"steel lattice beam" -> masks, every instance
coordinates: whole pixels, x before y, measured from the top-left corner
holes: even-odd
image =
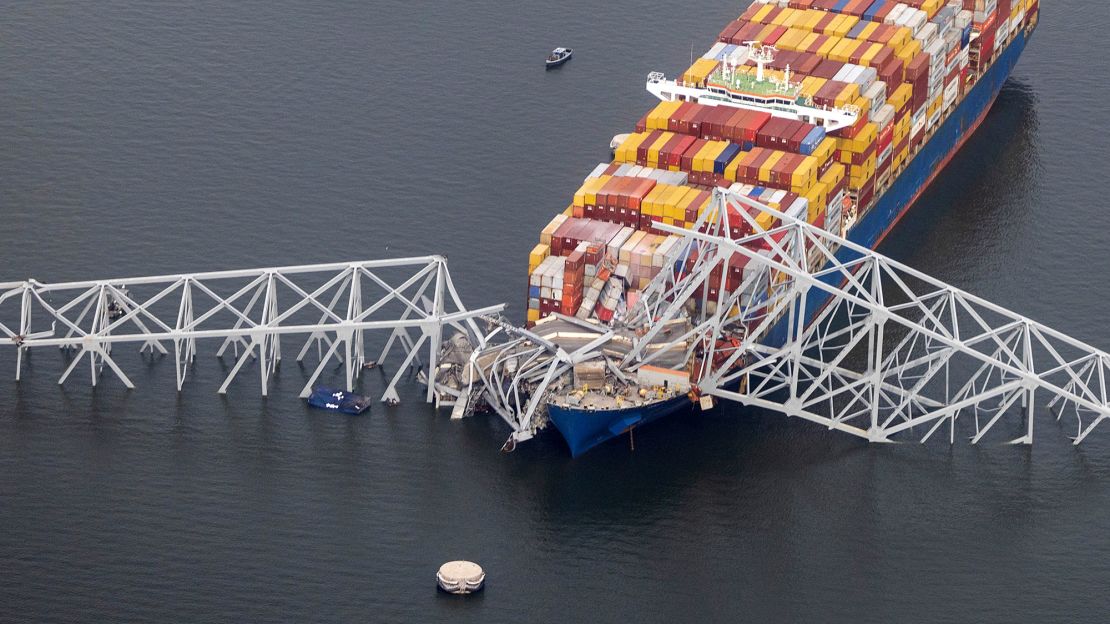
[[[641,318],[651,318],[659,310],[707,287],[712,269],[736,253],[748,257],[744,286],[732,293],[720,288],[713,307],[701,306],[695,329],[703,339],[699,386],[707,394],[796,416],[873,441],[889,441],[915,435],[924,442],[946,423],[953,440],[958,417],[970,419],[974,444],[1004,420],[1017,420],[1022,432],[1013,443],[1032,443],[1036,406],[1072,413],[1077,421],[1076,445],[1110,414],[1107,380],[1110,375],[1109,354],[1030,319],[958,289],[843,238],[743,197],[718,189],[711,219],[727,219],[729,205],[757,233],[732,241],[720,228],[699,232],[660,225],[663,230],[686,237],[704,259],[691,270],[675,270],[673,261],[647,292],[652,296],[640,309]],[[724,335],[742,335],[742,344],[726,359],[714,358],[717,338]],[[750,211],[772,212],[782,224],[766,232],[759,229]],[[809,323],[804,323],[816,301],[826,301]],[[633,351],[625,363],[634,367],[643,354]]]
[[[20,379],[24,350],[50,346],[78,350],[58,382],[63,384],[87,354],[93,386],[107,365],[129,389],[134,385],[112,357],[112,346],[121,343],[141,343],[140,349],[170,353],[164,343],[172,343],[177,387],[180,392],[190,365],[196,360],[198,339],[221,339],[218,357],[231,349],[237,361],[219,389],[222,394],[249,360],[258,359],[262,395],[266,395],[281,355],[281,336],[304,335],[305,343],[295,359],[302,361],[315,343],[319,362],[300,395],[306,397],[327,363],[336,358],[344,364],[346,388],[352,390],[358,371],[366,361],[364,333],[374,330],[391,331],[378,361],[384,361],[397,343],[406,355],[381,399],[397,401],[396,386],[404,371],[418,359],[421,346],[428,345],[428,366],[434,370],[444,329],[450,327],[465,333],[480,345],[485,341],[473,318],[503,310],[503,304],[468,311],[460,301],[443,256],[424,257],[60,283],[41,283],[35,280],[0,284],[0,333],[17,352],[16,380]],[[435,386],[429,383],[426,399],[432,401]],[[414,342],[409,330],[420,332]]]

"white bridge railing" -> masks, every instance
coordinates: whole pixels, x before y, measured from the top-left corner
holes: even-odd
[[[33,280],[0,284],[0,343],[16,348],[16,380],[21,376],[24,351],[49,346],[77,350],[58,381],[63,384],[83,361],[87,361],[93,386],[106,366],[130,389],[134,385],[112,356],[113,348],[119,343],[138,343],[141,349],[167,354],[172,349],[179,392],[202,339],[220,340],[217,357],[231,351],[237,360],[218,391],[223,394],[248,361],[258,359],[262,394],[266,396],[269,383],[282,356],[281,336],[298,335],[306,339],[296,358],[300,362],[315,344],[319,362],[300,394],[306,397],[327,363],[335,358],[345,365],[346,388],[351,391],[358,371],[366,362],[366,334],[377,329],[390,332],[376,363],[385,361],[396,344],[404,353],[403,361],[381,398],[397,402],[396,384],[426,345],[429,370],[434,370],[444,330],[450,327],[466,333],[480,345],[484,339],[473,318],[503,310],[502,304],[469,311],[461,303],[443,256],[423,257],[60,283],[43,283]],[[431,402],[436,388],[429,382],[426,397]]]

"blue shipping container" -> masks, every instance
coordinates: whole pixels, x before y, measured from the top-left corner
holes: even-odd
[[[740,147],[730,142],[714,161],[714,173],[719,174],[724,174],[725,168],[728,164],[740,151]]]
[[[811,130],[801,142],[800,152],[805,155],[812,155],[819,145],[824,139],[826,135],[824,128],[821,126],[816,126]]]
[[[864,13],[864,19],[870,21],[875,21],[876,14],[886,5],[888,0],[876,0],[876,2],[869,7]]]

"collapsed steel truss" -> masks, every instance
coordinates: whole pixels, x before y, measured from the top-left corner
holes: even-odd
[[[758,233],[735,240],[709,228],[704,232],[659,226],[688,239],[699,256],[691,268],[675,257],[652,285],[633,319],[666,320],[692,295],[702,294],[692,333],[702,341],[693,356],[700,359],[698,387],[702,393],[784,413],[880,443],[914,435],[924,442],[946,424],[950,441],[955,439],[958,420],[970,421],[970,441],[977,443],[1000,422],[1010,421],[1015,443],[1032,443],[1037,407],[1053,409],[1058,419],[1067,412],[1076,417],[1075,445],[1110,415],[1110,354],[940,281],[836,235],[740,196],[718,189],[709,219],[728,220],[729,206]],[[712,271],[736,253],[747,258],[742,287],[731,292],[711,280]],[[782,225],[761,232],[750,210],[773,212]],[[739,343],[721,358],[721,336],[736,336]],[[631,368],[647,360],[635,349],[625,361]]]
[[[335,359],[344,364],[347,390],[352,390],[358,372],[366,363],[367,331],[390,330],[377,362],[384,362],[396,344],[405,356],[382,396],[382,401],[398,401],[396,386],[426,343],[429,370],[435,370],[444,330],[450,327],[467,334],[480,346],[485,341],[473,318],[501,311],[502,304],[469,311],[460,301],[443,256],[425,257],[47,284],[33,280],[0,284],[0,333],[16,350],[16,380],[20,378],[25,350],[50,346],[77,351],[58,381],[63,384],[83,360],[87,360],[93,386],[106,366],[130,389],[133,384],[111,355],[116,343],[140,343],[140,350],[169,354],[165,343],[172,343],[178,390],[182,389],[190,364],[196,360],[198,339],[220,339],[217,357],[231,350],[237,360],[218,391],[223,394],[248,361],[258,359],[262,394],[266,395],[282,353],[281,336],[302,336],[306,339],[296,358],[301,362],[315,344],[319,361],[300,394],[305,398],[328,362]],[[433,400],[435,387],[428,383],[427,400]],[[415,340],[408,330],[420,332]]]
[[[503,305],[468,311],[461,303],[442,256],[50,284],[34,281],[0,284],[0,332],[16,350],[16,379],[20,377],[25,350],[49,345],[77,351],[59,380],[63,384],[86,356],[93,385],[106,366],[129,388],[133,384],[111,355],[115,343],[140,343],[140,351],[173,352],[179,391],[196,356],[198,339],[219,339],[218,357],[231,350],[237,360],[219,390],[222,394],[248,361],[257,358],[264,396],[281,357],[282,335],[304,336],[298,362],[315,346],[319,361],[301,393],[306,396],[329,361],[343,362],[349,391],[366,359],[366,331],[390,330],[377,362],[385,361],[395,344],[406,354],[381,399],[397,402],[396,385],[427,344],[429,371],[436,371],[446,328],[466,334],[472,350],[466,359],[464,388],[441,385],[431,373],[426,400],[466,397],[455,405],[457,415],[469,413],[477,401],[485,402],[514,429],[512,442],[529,439],[542,424],[544,398],[576,364],[604,356],[612,376],[621,380],[665,355],[691,364],[698,393],[795,416],[878,443],[914,437],[924,442],[946,425],[952,442],[960,425],[975,443],[1005,422],[1017,443],[1032,443],[1036,415],[1047,409],[1076,418],[1074,443],[1081,443],[1110,413],[1110,354],[939,281],[841,237],[743,197],[718,188],[712,206],[690,230],[658,226],[687,240],[667,258],[663,269],[613,328],[564,317],[562,322],[576,326],[576,344],[567,349],[535,333],[513,327],[495,317]],[[741,287],[726,289],[726,269],[735,257],[745,258]],[[781,225],[764,232],[755,222],[759,212],[771,212]],[[754,233],[734,240],[728,233],[739,219]],[[478,316],[490,324],[488,334],[477,329]]]

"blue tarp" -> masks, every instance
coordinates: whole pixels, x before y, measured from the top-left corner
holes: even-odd
[[[331,411],[357,415],[367,410],[370,406],[370,399],[364,396],[340,390],[323,387],[316,387],[307,401],[310,406]]]

